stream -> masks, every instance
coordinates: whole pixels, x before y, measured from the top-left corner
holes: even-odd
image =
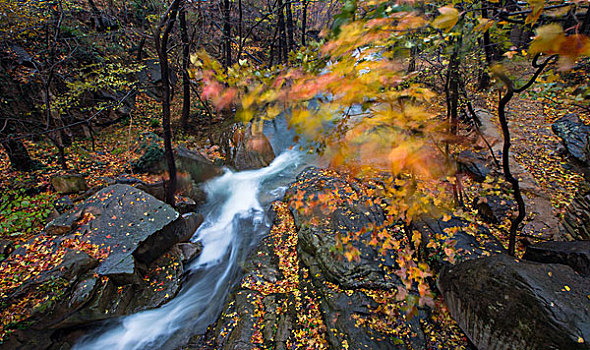
[[[192,241],[199,241],[204,245],[200,256],[186,267],[186,277],[181,290],[176,297],[159,308],[141,312],[109,321],[83,338],[74,346],[74,350],[100,350],[175,349],[187,343],[191,336],[205,333],[209,325],[215,322],[221,311],[228,294],[240,277],[240,267],[249,253],[269,230],[271,225],[267,212],[271,202],[282,198],[288,185],[305,165],[304,156],[298,151],[288,149],[286,140],[293,140],[290,136],[278,131],[285,126],[270,122],[265,130],[275,150],[283,150],[269,166],[261,169],[237,172],[227,170],[223,175],[203,184],[209,200],[199,210],[206,218],[193,236]]]

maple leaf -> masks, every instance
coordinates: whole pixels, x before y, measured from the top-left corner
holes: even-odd
[[[449,6],[445,6],[438,9],[440,15],[433,20],[431,24],[435,28],[443,30],[446,32],[448,32],[455,26],[459,19],[459,11],[453,7]]]

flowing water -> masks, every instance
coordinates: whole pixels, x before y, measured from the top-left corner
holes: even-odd
[[[203,248],[201,255],[186,268],[188,275],[179,294],[166,304],[156,309],[141,312],[111,321],[84,338],[73,348],[77,350],[99,350],[174,349],[185,343],[192,335],[204,333],[209,325],[215,321],[221,311],[227,295],[239,277],[240,267],[248,253],[264,234],[268,232],[271,224],[266,214],[269,205],[272,201],[282,197],[287,185],[294,177],[303,164],[302,157],[298,151],[286,150],[279,155],[268,167],[256,170],[237,172],[227,170],[225,174],[206,183],[205,187],[208,197],[208,203],[200,210],[205,216],[205,220],[195,233],[192,240],[202,242]],[[288,136],[270,135],[275,149],[283,149],[285,145],[280,143]]]

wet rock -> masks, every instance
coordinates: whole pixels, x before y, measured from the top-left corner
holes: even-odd
[[[590,306],[587,295],[590,279],[581,276],[568,266],[559,264],[542,264],[518,260],[503,254],[466,261],[454,266],[443,268],[438,281],[438,286],[452,315],[474,344],[481,349],[590,349]]]
[[[572,157],[586,166],[590,165],[589,141],[590,135],[590,126],[585,124],[574,114],[568,114],[556,121],[552,126],[553,131],[561,140],[568,152]]]
[[[484,220],[490,223],[497,224],[501,223],[508,215],[511,209],[515,204],[513,200],[500,196],[494,195],[490,195],[485,197],[478,197],[474,198],[473,203],[473,207],[478,210],[478,215]]]
[[[158,200],[165,201],[166,192],[165,181],[159,181],[155,183],[147,183],[137,180],[140,182],[135,183],[133,186],[138,189],[143,191],[158,199]]]
[[[303,194],[302,203],[310,203],[314,196],[338,193],[338,196],[359,198],[352,203],[343,202],[333,211],[329,213],[323,213],[320,207],[315,208],[312,213],[305,213],[292,207],[292,211],[295,219],[295,224],[299,231],[299,247],[316,259],[329,280],[337,283],[346,288],[376,287],[381,288],[393,288],[399,280],[384,273],[380,265],[379,253],[367,244],[370,239],[370,234],[366,234],[353,244],[360,250],[360,260],[355,262],[334,254],[332,247],[336,244],[336,234],[347,235],[351,232],[359,232],[372,226],[383,226],[385,216],[381,208],[377,205],[367,206],[363,203],[369,198],[363,195],[363,191],[360,185],[352,180],[340,176],[336,173],[309,167],[297,177],[297,182],[289,188],[284,198],[291,199]],[[394,266],[394,262],[387,260],[384,265]]]
[[[160,64],[158,59],[145,59],[141,62],[145,67],[140,71],[135,74],[143,91],[145,91],[150,97],[160,101],[162,97],[162,89],[163,83],[162,81]],[[173,85],[176,83],[177,79],[175,72],[171,69],[169,73],[170,75],[170,84]]]
[[[423,235],[423,241],[427,244],[432,240],[439,240],[439,244],[446,240],[451,240],[455,241],[456,257],[458,261],[476,259],[482,257],[507,252],[502,244],[490,231],[483,227],[479,227],[476,232],[467,229],[468,223],[458,217],[454,216],[447,220],[443,218],[436,218],[424,216],[415,220],[413,224]],[[434,261],[431,267],[438,271],[444,265],[449,265],[448,261]],[[460,228],[453,234],[449,234],[448,229]]]
[[[580,274],[590,278],[590,241],[559,242],[555,242],[546,242],[529,246],[527,247],[523,258],[530,261],[534,261],[544,263],[551,263],[567,265]]]
[[[180,258],[183,264],[187,264],[199,256],[202,250],[202,243],[198,242],[199,243],[180,243],[176,245],[181,254]]]
[[[52,221],[47,227],[58,227],[75,229],[79,233],[82,240],[108,249],[110,253],[106,259],[99,265],[97,272],[102,275],[117,274],[123,273],[128,274],[134,274],[136,259],[144,263],[150,263],[174,245],[184,233],[185,227],[177,212],[168,205],[139,190],[127,185],[113,185],[102,190],[71,211]]]
[[[344,275],[338,275],[338,268],[326,266],[326,259],[318,257],[317,249],[304,249],[303,225],[296,229],[294,218],[288,213],[286,204],[275,219],[275,225],[279,225],[280,230],[275,230],[262,242],[244,265],[244,277],[234,293],[230,295],[220,319],[207,335],[196,340],[188,349],[251,349],[256,345],[253,340],[261,341],[267,348],[282,349],[297,347],[298,341],[322,343],[326,348],[340,349],[346,346],[351,349],[405,349],[411,344],[414,349],[424,349],[425,341],[417,319],[407,324],[404,317],[399,325],[401,329],[414,331],[415,336],[402,336],[403,340],[395,339],[368,326],[359,324],[359,320],[367,318],[379,305],[367,294],[383,292],[378,286],[388,285],[395,289],[394,284],[387,281],[383,275],[377,273],[377,267],[371,267],[365,275],[360,269],[350,269],[356,272],[361,285],[368,289],[349,289],[355,278],[344,270]],[[331,180],[332,185],[341,185],[343,179],[334,174],[324,173],[316,169],[310,169],[302,175],[298,186],[305,186],[305,179],[311,181],[317,177],[318,181]],[[351,219],[350,225],[359,225],[369,220],[363,214]],[[288,256],[298,257],[294,265],[285,266],[278,261]],[[315,231],[319,235],[333,236],[334,232],[327,229]],[[310,220],[309,216],[300,216],[300,220]],[[302,334],[303,339],[297,340],[295,334]],[[332,260],[343,260],[331,255]],[[315,188],[322,185],[314,183]]]
[[[58,193],[63,194],[68,194],[82,192],[87,190],[88,188],[86,181],[83,176],[77,175],[65,175],[61,176],[56,176],[51,179],[51,183],[53,187]]]
[[[20,261],[35,261],[40,251],[52,258],[44,257],[39,263],[47,264],[43,270],[12,289],[1,301],[0,311],[13,307],[22,298],[35,298],[38,292],[47,297],[31,310],[30,316],[26,320],[29,332],[14,332],[8,341],[32,349],[60,348],[63,337],[74,336],[71,332],[102,320],[160,306],[174,297],[180,288],[183,273],[182,252],[175,245],[186,235],[186,222],[170,206],[133,187],[119,184],[105,188],[81,204],[54,220],[47,226],[45,233],[60,232],[59,236],[41,235],[22,245],[9,257],[9,263],[18,265]],[[37,344],[33,337],[43,339],[48,336],[53,340],[44,344]]]
[[[188,149],[185,147],[181,146],[176,149],[176,159],[177,167],[179,172],[187,172],[195,183],[200,183],[222,174],[222,169],[214,164],[199,153]]]
[[[142,277],[142,283],[134,285],[135,290],[132,294],[134,296],[129,305],[124,311],[128,314],[158,307],[171,300],[180,291],[184,270],[182,260],[182,252],[175,246],[151,264]]]
[[[74,204],[70,197],[66,195],[58,199],[54,204],[55,209],[60,213],[64,213],[69,210],[74,206]]]
[[[487,168],[486,163],[487,162],[484,156],[467,150],[459,153],[456,157],[456,161],[458,165],[458,171],[465,173],[476,181],[479,182],[483,182],[490,173],[490,170]]]
[[[185,224],[185,234],[180,238],[180,242],[189,242],[192,237],[197,230],[203,222],[204,218],[202,214],[198,214],[193,212],[182,215],[182,219]]]
[[[192,199],[187,197],[182,197],[176,201],[175,206],[176,210],[181,214],[183,214],[191,212],[195,212],[197,207],[197,203]]]
[[[56,326],[67,314],[77,310],[69,310],[64,302],[68,300],[67,293],[70,287],[75,284],[77,278],[96,266],[97,260],[83,252],[65,249],[63,253],[63,259],[47,270],[42,272],[35,278],[25,279],[22,283],[12,290],[5,290],[6,296],[2,300],[1,310],[14,307],[18,301],[37,297],[41,295],[45,297],[31,310],[27,321],[33,330],[42,330]],[[27,248],[18,248],[10,258],[14,261],[22,260],[28,255]],[[56,246],[47,248],[57,250]]]
[[[253,132],[251,124],[244,126],[240,124],[235,124],[229,132],[224,137],[226,160],[227,164],[237,170],[241,170],[256,169],[268,166],[274,160],[275,155],[269,140],[262,132]]]

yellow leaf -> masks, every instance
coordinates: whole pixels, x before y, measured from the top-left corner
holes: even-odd
[[[478,21],[479,22],[477,26],[474,29],[474,31],[479,32],[485,32],[489,30],[491,26],[495,23],[493,20],[486,18],[479,18]]]
[[[565,39],[565,35],[562,27],[558,24],[550,24],[542,26],[537,29],[536,36],[530,46],[530,53],[534,54],[538,53],[542,53],[553,54],[558,52],[562,44]]]
[[[528,0],[528,2],[531,7],[531,11],[525,20],[525,24],[534,24],[538,19],[543,11],[544,7],[544,0]]]
[[[449,6],[445,6],[438,9],[441,14],[433,20],[432,25],[435,28],[443,30],[447,32],[451,30],[455,25],[458,21],[459,17],[459,13],[457,9]]]

